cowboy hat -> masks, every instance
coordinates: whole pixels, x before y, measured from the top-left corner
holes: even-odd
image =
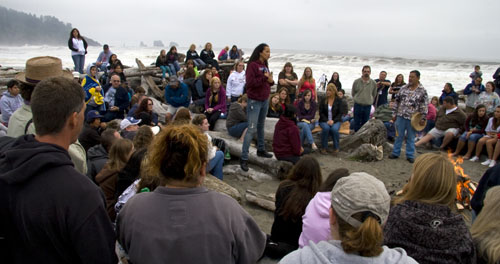
[[[45,79],[52,77],[63,77],[69,79],[73,79],[73,76],[71,72],[62,70],[62,63],[59,58],[47,56],[37,57],[31,58],[26,61],[26,65],[25,72],[19,73],[15,76],[15,79],[21,82],[26,84],[35,85],[39,82]]]
[[[423,130],[426,127],[427,121],[426,119],[423,125],[420,125],[420,121],[422,118],[422,114],[419,112],[416,113],[414,113],[411,118],[411,126],[412,126],[414,130],[418,132]]]

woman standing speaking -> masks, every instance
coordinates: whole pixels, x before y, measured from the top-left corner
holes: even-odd
[[[249,60],[246,75],[246,87],[248,98],[247,113],[248,125],[248,129],[243,142],[240,164],[242,170],[248,171],[248,154],[251,141],[256,131],[257,131],[257,136],[258,146],[257,155],[260,157],[271,158],[272,154],[266,152],[264,141],[264,130],[265,120],[269,104],[268,100],[270,93],[270,86],[274,84],[274,81],[268,67],[268,60],[270,57],[270,47],[266,44],[262,43],[255,48]]]
[[[72,58],[74,62],[75,66],[75,71],[77,71],[81,74],[85,73],[84,72],[83,70],[85,61],[85,56],[87,53],[87,45],[88,47],[86,40],[81,36],[79,31],[77,28],[73,28],[70,34],[70,37],[68,41],[68,46],[71,51]]]

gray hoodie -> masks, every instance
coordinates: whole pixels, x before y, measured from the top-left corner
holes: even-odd
[[[279,263],[285,264],[290,263],[303,263],[312,264],[316,263],[320,264],[335,263],[369,263],[374,264],[381,263],[395,263],[406,264],[419,263],[407,255],[404,249],[398,248],[391,249],[383,245],[383,251],[378,257],[365,257],[353,254],[346,254],[341,247],[341,241],[333,240],[329,241],[322,241],[317,244],[310,242],[309,245],[292,252],[283,258]]]
[[[23,105],[23,100],[20,94],[16,96],[12,96],[8,91],[5,91],[2,95],[0,102],[1,122],[5,123],[6,124],[8,123],[11,115],[19,108]]]

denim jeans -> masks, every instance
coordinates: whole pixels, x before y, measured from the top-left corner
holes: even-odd
[[[229,128],[228,129],[228,133],[233,137],[239,138],[247,127],[248,127],[248,123],[246,122],[241,122]]]
[[[327,149],[328,145],[328,137],[331,136],[333,140],[333,143],[334,149],[339,149],[339,130],[342,123],[343,122],[336,122],[332,125],[331,126],[326,123],[328,122],[320,122],[319,124],[322,129],[321,136],[321,141],[322,147],[323,149]]]
[[[84,69],[85,59],[85,55],[72,55],[72,57],[75,67],[75,71],[79,72],[80,74],[84,74]]]
[[[172,74],[170,68],[167,66],[160,66],[160,68],[162,71],[162,77],[165,78],[166,78],[166,74],[168,71],[169,76],[173,75]]]
[[[475,133],[470,135],[468,141],[476,142],[476,144],[478,140],[482,137],[483,137],[483,134]],[[459,140],[462,141],[466,142],[467,141],[466,137],[467,133],[467,131],[465,132],[460,136]]]
[[[179,61],[174,61],[173,63],[169,63],[168,66],[169,66],[172,73],[175,74],[180,70],[180,66],[178,62]]]
[[[254,136],[255,132],[257,132],[257,149],[260,151],[265,151],[264,135],[264,131],[265,121],[267,113],[269,106],[269,100],[260,101],[254,100],[249,98],[247,106],[247,115],[248,129],[243,142],[241,158],[243,160],[248,160],[248,155],[250,144]]]
[[[401,153],[401,149],[403,141],[406,135],[406,158],[414,158],[415,146],[414,141],[416,132],[411,125],[411,120],[402,118],[403,117],[398,116],[395,123],[398,135],[395,141],[392,154],[395,156],[399,157]]]
[[[217,150],[216,153],[215,157],[210,160],[207,167],[207,171],[211,173],[214,176],[221,180],[223,180],[223,170],[224,154],[221,150]]]
[[[298,122],[298,124],[297,124],[300,130],[300,138],[301,144],[304,144],[306,141],[304,140],[307,140],[308,145],[309,144],[315,143],[314,142],[311,130],[312,131],[314,129],[315,125],[316,124],[312,123],[309,124],[305,122]]]
[[[200,70],[204,68],[205,68],[206,65],[204,61],[199,58],[195,59],[193,59],[193,61],[196,67]]]
[[[355,103],[354,106],[354,130],[357,131],[369,120],[371,108],[371,105],[362,105]]]

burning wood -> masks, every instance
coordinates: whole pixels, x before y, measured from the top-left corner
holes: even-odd
[[[457,208],[460,210],[466,209],[471,209],[470,202],[475,192],[478,183],[473,182],[465,172],[461,164],[463,164],[463,158],[460,156],[456,158],[452,158],[452,151],[448,149],[448,157],[449,161],[453,164],[455,172],[457,176],[457,190],[456,188],[457,195],[456,200],[457,198]]]

